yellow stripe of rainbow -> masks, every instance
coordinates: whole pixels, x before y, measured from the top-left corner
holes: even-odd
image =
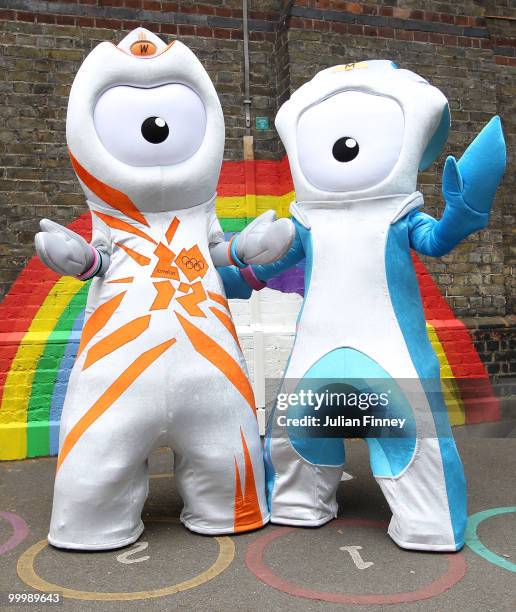
[[[442,390],[447,408],[451,425],[462,425],[466,422],[464,405],[461,396],[460,391],[454,377],[444,349],[438,337],[436,330],[430,323],[426,322],[427,333],[431,343],[440,363],[440,370]]]
[[[278,217],[286,217],[290,216],[289,209],[289,205],[295,198],[294,190],[280,196],[261,195],[249,196],[232,196],[218,197],[216,204],[217,213],[220,218],[247,218],[250,216],[248,211],[251,206],[256,211],[254,216],[257,216],[271,209],[275,210]],[[253,197],[254,201],[250,206],[249,197]]]
[[[34,375],[40,358],[44,350],[49,337],[63,312],[73,298],[83,285],[82,282],[69,277],[62,277],[54,285],[40,307],[29,328],[21,341],[7,377],[4,388],[4,392],[0,409],[0,459],[21,459],[27,457],[27,433],[28,407]]]

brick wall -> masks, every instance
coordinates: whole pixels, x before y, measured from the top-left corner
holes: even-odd
[[[133,27],[144,25],[166,39],[178,37],[196,52],[212,77],[222,102],[226,121],[226,159],[241,159],[244,133],[242,11],[241,0],[161,1],[131,0],[62,0],[56,1],[0,0],[0,90],[3,96],[0,130],[0,191],[3,225],[0,237],[0,297],[4,295],[33,252],[32,242],[39,218],[46,216],[66,225],[84,211],[83,198],[69,165],[64,142],[65,108],[72,78],[86,53],[101,40],[118,40]],[[442,89],[451,102],[453,125],[447,152],[458,155],[492,114],[499,113],[503,119],[510,152],[515,142],[516,7],[508,0],[442,2],[431,0],[389,0],[365,2],[344,2],[340,0],[250,0],[250,37],[252,114],[270,117],[271,130],[254,132],[256,159],[277,159],[285,155],[273,129],[273,118],[280,103],[303,82],[328,65],[367,58],[388,58],[425,76]],[[500,338],[500,328],[488,322],[502,319],[507,347],[514,333],[508,317],[514,310],[514,166],[511,162],[497,200],[489,226],[442,259],[426,261],[452,308],[462,317],[477,317],[474,330],[481,352],[493,374],[509,374],[514,354],[505,349],[495,350],[488,337]],[[420,176],[428,212],[439,215],[442,160]]]

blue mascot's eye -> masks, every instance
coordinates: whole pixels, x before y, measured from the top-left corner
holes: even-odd
[[[158,144],[164,142],[167,138],[169,134],[169,128],[165,120],[159,117],[153,116],[148,118],[142,123],[141,130],[143,137],[149,142],[153,144]]]
[[[356,140],[351,137],[346,136],[341,138],[340,138],[335,142],[333,146],[332,153],[335,159],[340,162],[350,162],[358,156],[359,150],[359,146]]]

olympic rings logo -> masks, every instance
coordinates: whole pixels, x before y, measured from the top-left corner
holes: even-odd
[[[204,269],[205,265],[204,261],[199,260],[194,257],[188,257],[187,255],[183,255],[181,262],[187,269],[192,270],[199,272]]]

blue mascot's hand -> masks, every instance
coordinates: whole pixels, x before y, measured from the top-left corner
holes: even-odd
[[[439,221],[420,211],[413,212],[409,219],[409,234],[411,247],[425,255],[442,256],[449,252],[467,236],[487,226],[496,190],[501,180],[506,164],[506,148],[500,118],[496,115],[481,131],[457,162],[453,156],[448,157],[443,170],[442,191],[446,206],[442,217]]]
[[[458,162],[452,156],[448,157],[444,166],[442,191],[446,204],[466,206],[478,213],[487,213],[491,210],[495,193],[503,175],[506,164],[506,148],[500,118],[496,115],[487,124],[468,147]]]

